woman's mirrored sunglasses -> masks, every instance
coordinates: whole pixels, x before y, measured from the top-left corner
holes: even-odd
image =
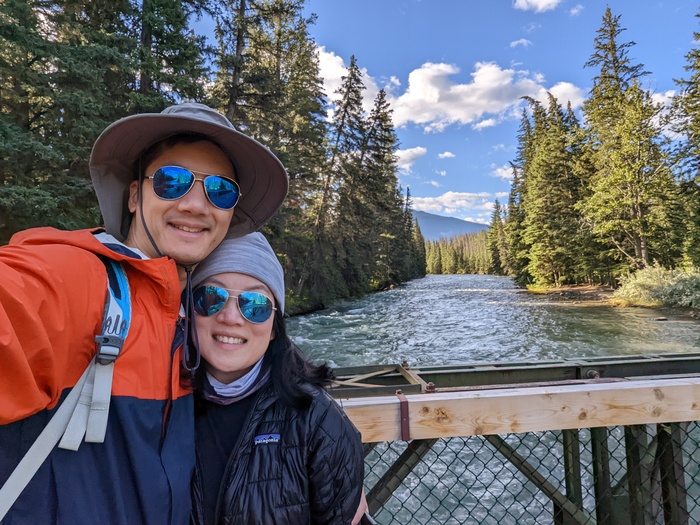
[[[207,198],[212,205],[220,209],[229,210],[235,207],[240,197],[240,188],[236,182],[231,179],[222,176],[192,171],[178,166],[163,166],[156,170],[153,175],[146,177],[152,180],[152,187],[158,197],[165,200],[176,200],[185,196],[192,188],[197,180],[203,183]],[[197,179],[195,173],[206,176],[203,180]]]
[[[202,316],[210,316],[214,315],[223,309],[230,298],[235,298],[239,310],[241,314],[247,321],[257,324],[266,322],[271,316],[276,309],[273,305],[272,299],[262,293],[250,291],[229,290],[217,286],[207,285],[196,287],[193,292],[194,308],[195,312]],[[229,292],[238,292],[237,296]]]

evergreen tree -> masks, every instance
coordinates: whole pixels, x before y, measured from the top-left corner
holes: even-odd
[[[371,282],[373,288],[384,288],[401,282],[403,261],[406,256],[411,257],[411,244],[406,241],[404,204],[398,183],[398,170],[396,153],[398,142],[392,119],[392,111],[386,97],[385,91],[381,89],[375,99],[373,108],[369,116],[362,174],[360,181],[362,185],[360,192],[364,194],[362,199],[365,209],[360,219],[367,222],[366,237],[381,241],[370,249],[373,263]]]
[[[350,60],[346,75],[340,78],[342,82],[336,93],[338,95],[332,121],[329,159],[317,204],[315,206],[315,236],[321,240],[325,233],[325,225],[329,218],[333,216],[333,210],[338,189],[344,185],[346,173],[352,175],[353,167],[358,167],[357,161],[365,141],[365,126],[362,105],[362,94],[365,88],[360,70],[353,55]]]
[[[327,173],[316,206],[317,219],[316,230],[317,253],[322,255],[329,246],[334,251],[325,253],[325,262],[338,268],[344,289],[341,297],[356,296],[366,293],[370,288],[372,252],[372,240],[366,237],[364,229],[369,226],[365,215],[372,212],[367,207],[367,195],[363,194],[367,181],[363,172],[367,137],[367,124],[362,106],[362,94],[365,88],[361,76],[361,72],[353,56],[347,71],[337,92],[339,97],[336,102],[331,131],[332,135]],[[329,221],[333,225],[332,229],[325,228]],[[328,289],[328,285],[324,285],[322,289]]]
[[[684,209],[685,223],[684,250],[685,263],[700,266],[700,108],[700,32],[695,31],[693,35],[695,46],[685,55],[686,61],[685,69],[689,74],[689,78],[676,80],[681,91],[675,96],[673,105],[675,117],[674,125],[675,131],[684,138],[679,141],[675,154],[680,169],[679,184],[680,198]],[[694,16],[700,20],[700,12]]]
[[[513,276],[516,283],[523,285],[531,281],[531,276],[528,272],[529,260],[529,249],[523,237],[524,223],[524,211],[523,204],[527,199],[527,190],[525,174],[528,169],[533,148],[533,126],[525,110],[523,110],[520,127],[517,135],[518,146],[516,159],[511,163],[513,178],[509,195],[507,216],[504,226],[507,241],[508,251],[507,261],[504,267],[507,274]]]
[[[633,65],[627,55],[633,42],[621,44],[617,40],[622,31],[618,16],[613,16],[608,7],[595,42],[595,51],[586,66],[599,68],[590,97],[583,105],[589,131],[593,138],[593,160],[596,172],[591,179],[591,194],[581,203],[580,208],[586,218],[591,221],[594,234],[605,242],[611,242],[633,268],[643,268],[656,258],[670,262],[677,256],[676,251],[668,242],[673,213],[667,207],[675,202],[675,190],[666,158],[662,150],[663,135],[657,124],[660,108],[640,85],[640,77],[646,74],[641,64]]]
[[[569,147],[570,131],[567,126],[568,119],[554,97],[550,93],[548,110],[543,109],[538,102],[529,99],[535,122],[533,135],[534,151],[528,167],[528,197],[524,204],[523,238],[529,246],[529,272],[537,283],[559,285],[565,282],[574,282],[576,277],[574,268],[573,249],[578,229],[577,213],[574,209],[579,183],[576,179],[572,167],[572,153]]]
[[[196,35],[189,26],[189,18],[200,11],[201,6],[197,0],[141,0],[140,8],[134,13],[131,25],[131,35],[138,44],[134,59],[134,65],[137,72],[130,111],[134,113],[145,112],[159,112],[168,105],[175,103],[182,99],[195,100],[202,100],[204,96],[203,80],[207,78],[208,71],[204,64],[204,38]]]
[[[425,277],[427,270],[427,246],[419,226],[417,220],[414,220],[412,230],[412,240],[410,253],[412,254],[411,261],[411,273],[405,279]]]
[[[98,225],[101,219],[88,178],[87,162],[92,144],[101,130],[124,111],[119,104],[127,95],[115,96],[109,84],[127,63],[117,50],[123,40],[106,32],[105,27],[121,29],[115,10],[121,5],[107,6],[103,1],[85,6],[77,2],[38,2],[30,0],[17,0],[0,4],[0,138],[0,242],[6,242],[13,232],[33,226],[48,225],[66,229]]]
[[[507,256],[505,248],[506,244],[505,234],[500,203],[496,198],[488,232],[488,249],[490,258],[489,273],[497,275],[503,275],[505,263]]]

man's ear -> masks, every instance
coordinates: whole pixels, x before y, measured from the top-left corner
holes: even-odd
[[[129,187],[129,191],[128,208],[131,213],[135,213],[138,205],[138,190],[140,181],[136,180],[132,181]]]

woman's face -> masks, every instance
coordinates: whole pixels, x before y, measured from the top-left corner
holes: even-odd
[[[230,383],[246,374],[265,353],[270,341],[275,337],[272,331],[274,314],[265,322],[258,324],[249,322],[241,315],[236,298],[239,292],[250,291],[263,293],[274,301],[274,296],[267,286],[256,278],[241,273],[224,273],[208,278],[199,285],[213,285],[229,290],[229,298],[225,306],[215,314],[207,317],[196,314],[195,319],[201,355],[206,360],[208,372],[224,385]]]

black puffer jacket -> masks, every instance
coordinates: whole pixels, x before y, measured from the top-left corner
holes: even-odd
[[[257,394],[234,451],[229,459],[219,500],[217,524],[236,525],[281,525],[324,524],[343,525],[350,524],[360,503],[364,471],[363,455],[360,434],[331,397],[323,389],[307,386],[314,397],[308,410],[297,410],[278,401],[273,385],[269,384]],[[202,487],[198,465],[193,482],[193,525],[204,525]]]

